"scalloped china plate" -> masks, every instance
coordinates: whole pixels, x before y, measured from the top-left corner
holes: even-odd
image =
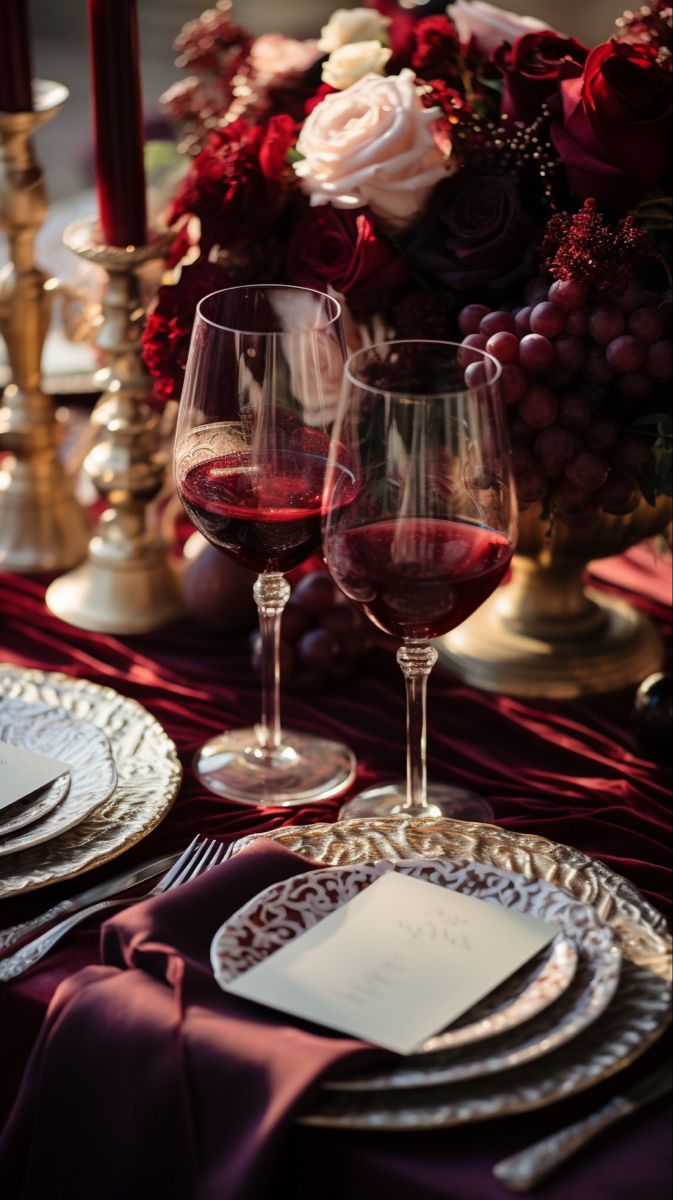
[[[313,1098],[311,1110],[299,1117],[299,1123],[329,1128],[400,1132],[439,1128],[527,1112],[572,1096],[613,1076],[640,1057],[666,1029],[671,1017],[672,938],[665,919],[629,882],[580,851],[544,838],[475,822],[397,817],[286,827],[241,839],[232,847],[232,857],[264,836],[318,864],[331,865],[446,857],[457,863],[485,863],[531,880],[545,881],[592,908],[612,931],[622,956],[622,969],[616,992],[600,1018],[556,1051],[509,1072],[429,1087],[341,1092],[322,1090]],[[547,1011],[553,1017],[555,1005]]]
[[[0,822],[0,841],[6,836],[39,820],[61,803],[68,793],[72,777],[67,773],[59,777],[46,787],[6,807],[3,811],[3,818]],[[2,721],[0,717],[0,741],[7,740],[3,736]]]
[[[325,1085],[331,1090],[355,1091],[432,1086],[510,1069],[556,1049],[582,1030],[606,1008],[618,984],[621,958],[611,931],[599,921],[594,911],[551,885],[478,863],[459,864],[444,859],[369,866],[347,866],[315,871],[272,885],[228,920],[215,935],[210,954],[218,984],[224,986],[361,892],[379,877],[383,867],[557,924],[562,932],[528,983],[512,995],[512,984],[503,999],[498,989],[480,1005],[466,1016],[467,1023],[430,1039],[400,1067],[379,1075],[371,1073]],[[495,1044],[458,1054],[455,1049],[504,1033]],[[553,1022],[543,1011],[556,1000]],[[576,985],[570,988],[579,961]],[[525,1024],[538,1014],[537,1022]]]
[[[3,835],[0,839],[0,857],[16,853],[49,841],[77,825],[108,799],[116,786],[117,774],[109,742],[105,734],[88,722],[76,718],[62,709],[42,703],[30,703],[15,699],[0,699],[0,723],[3,740],[35,751],[67,763],[70,769],[70,787],[60,803],[38,821],[10,836]]]

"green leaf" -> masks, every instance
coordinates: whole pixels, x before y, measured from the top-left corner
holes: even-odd
[[[658,427],[659,423],[669,417],[669,413],[651,413],[636,419],[631,423],[635,426],[643,426]]]
[[[176,143],[166,140],[155,140],[146,142],[144,153],[145,168],[149,171],[167,168],[172,168],[183,161],[184,156],[178,152]]]

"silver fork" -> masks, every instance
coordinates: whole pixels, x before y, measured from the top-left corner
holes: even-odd
[[[113,907],[124,907],[163,893],[173,889],[209,870],[227,857],[225,847],[210,839],[205,840],[197,835],[169,870],[151,890],[134,899],[122,898],[103,900],[89,906],[66,918],[41,935],[24,945],[15,953],[0,961],[0,982],[7,982],[20,976],[52,949],[55,944],[71,929],[89,916]]]

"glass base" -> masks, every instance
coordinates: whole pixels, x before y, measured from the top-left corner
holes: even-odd
[[[339,818],[343,820],[366,817],[410,816],[431,818],[442,817],[469,821],[490,822],[494,819],[493,809],[488,802],[476,794],[461,788],[440,784],[429,784],[427,790],[428,807],[421,812],[413,812],[405,807],[406,797],[406,785],[404,781],[368,788],[347,803],[340,809]]]
[[[218,795],[239,803],[254,806],[290,807],[326,800],[343,792],[355,778],[356,758],[346,746],[332,741],[296,732],[284,731],[282,745],[271,753],[261,747],[258,728],[245,729],[226,731],[205,743],[196,754],[193,763],[197,777],[206,788]]]

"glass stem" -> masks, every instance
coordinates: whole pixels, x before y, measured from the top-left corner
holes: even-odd
[[[407,717],[407,794],[403,809],[406,814],[417,815],[424,813],[427,807],[426,728],[426,705],[428,677],[438,657],[437,650],[429,643],[407,642],[397,651],[397,660],[404,674],[406,685]]]
[[[281,618],[291,590],[283,575],[278,573],[264,573],[259,575],[254,585],[253,594],[258,609],[261,638],[261,721],[257,728],[258,739],[263,750],[271,753],[279,748],[281,741],[280,706],[280,660],[279,651]]]

